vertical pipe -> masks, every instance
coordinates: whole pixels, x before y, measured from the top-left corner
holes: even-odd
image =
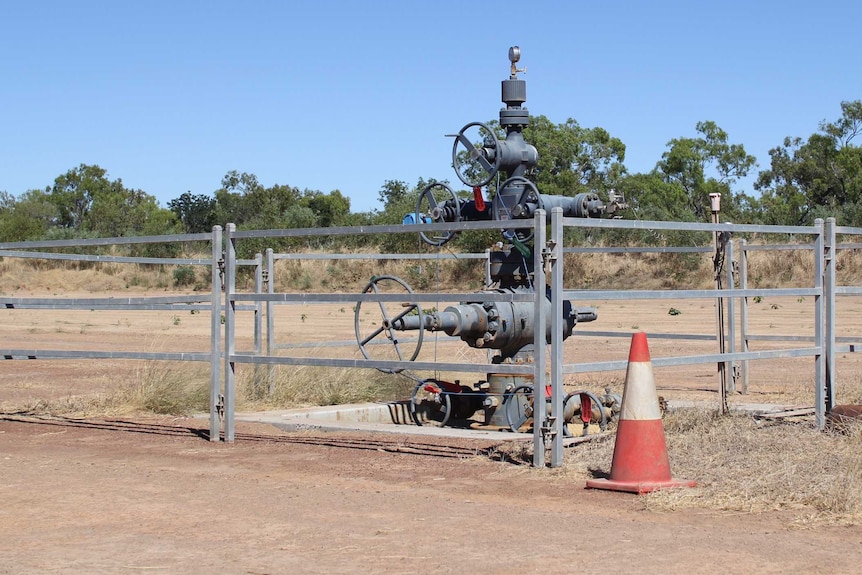
[[[835,307],[836,301],[835,287],[836,283],[836,268],[837,248],[835,225],[837,220],[833,217],[828,217],[825,224],[824,281],[824,294],[825,352],[825,411],[829,411],[834,407],[835,399],[835,388],[837,379],[835,368],[836,311]]]
[[[740,321],[740,334],[741,350],[744,354],[749,351],[748,330],[748,297],[741,298]],[[739,267],[739,286],[742,291],[748,288],[747,280],[748,276],[748,260],[747,241],[743,238],[740,242]],[[749,372],[749,360],[746,359],[741,361],[741,394],[748,394]]]
[[[262,311],[262,302],[257,298],[254,303],[253,344],[253,355],[260,355],[262,351],[262,326],[263,322]],[[263,292],[263,257],[261,253],[255,254],[255,295],[260,296]],[[252,385],[254,398],[258,398],[263,396],[263,376],[262,378],[263,366],[260,364],[255,364],[253,371]]]
[[[722,256],[721,233],[717,228],[713,233],[713,241],[714,255],[713,264],[716,289],[720,292],[722,288],[722,279],[719,266]],[[725,351],[723,300],[720,293],[715,300],[717,340],[719,349],[719,354],[723,355]],[[727,391],[725,365],[724,361],[719,361],[717,365],[718,379],[718,387],[721,413],[727,413]],[[719,215],[721,194],[713,193],[709,195],[711,203],[712,224],[719,224]]]
[[[533,282],[535,302],[534,307],[534,321],[535,325],[534,340],[533,418],[534,449],[533,462],[533,467],[545,467],[544,433],[546,410],[545,374],[546,368],[546,323],[547,319],[545,315],[546,283],[543,261],[543,252],[546,241],[546,212],[542,209],[535,211],[534,226],[534,277]]]
[[[275,347],[274,320],[274,302],[267,299],[266,306],[266,354],[270,356],[274,355]],[[267,285],[267,293],[271,295],[274,294],[275,273],[274,266],[274,256],[272,248],[266,248],[266,255]],[[267,369],[268,394],[271,398],[275,392],[275,365],[269,363]]]
[[[235,317],[236,303],[234,298],[236,286],[236,247],[233,235],[236,230],[235,224],[227,223],[226,228],[224,283],[225,281],[225,319],[224,328],[225,332],[224,355],[225,366],[224,383],[224,441],[233,442],[235,438],[235,362],[231,359],[235,351]]]
[[[491,255],[490,257],[491,250],[486,248],[485,253],[484,267],[485,269],[485,286],[488,287],[492,284],[491,272]]]
[[[563,317],[563,271],[564,267],[563,244],[563,212],[561,207],[554,207],[551,211],[551,242],[553,251],[551,258],[551,341],[550,357],[552,404],[551,414],[553,418],[551,460],[551,467],[560,467],[563,463],[563,428],[564,424],[562,370],[563,326],[560,322],[565,321]]]
[[[220,440],[221,375],[221,312],[222,282],[221,270],[222,258],[222,227],[217,225],[212,228],[211,252],[211,336],[210,359],[210,425],[209,440],[214,442]]]
[[[818,291],[815,297],[814,324],[814,331],[815,345],[819,350],[815,356],[815,423],[819,430],[825,429],[826,391],[826,370],[824,353],[825,349],[824,326],[824,299],[823,295],[824,273],[824,253],[826,249],[824,223],[819,217],[814,224],[817,233],[814,244],[814,286]]]
[[[731,354],[736,352],[735,333],[735,298],[727,297],[727,313],[725,319],[727,326],[727,351]],[[733,289],[735,285],[734,276],[734,251],[733,241],[728,240],[725,245],[725,262],[726,282],[725,289]],[[728,392],[736,392],[736,380],[735,371],[733,368],[734,361],[725,362],[725,378],[728,384]]]

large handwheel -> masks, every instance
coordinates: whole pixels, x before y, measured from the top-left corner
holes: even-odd
[[[408,408],[413,421],[420,426],[434,426],[441,427],[447,424],[452,413],[450,393],[445,391],[432,380],[425,380],[417,384],[414,388]]]
[[[364,357],[369,360],[385,360],[414,361],[418,355],[423,342],[424,330],[424,317],[421,307],[415,303],[385,302],[376,302],[379,306],[380,316],[374,316],[363,325],[361,314],[362,301],[355,306],[355,333],[357,342]],[[409,294],[414,292],[409,285],[398,277],[385,275],[376,277],[369,282],[363,290],[363,294],[370,293],[379,294],[404,292]],[[410,315],[419,315],[417,338],[405,342],[399,341],[399,336],[395,326],[398,321]],[[370,347],[381,343],[381,351],[372,355]],[[379,369],[385,373],[398,373],[404,369]]]
[[[499,140],[495,132],[486,124],[478,122],[472,122],[463,127],[455,137],[452,155],[453,168],[461,181],[472,188],[484,186],[492,180],[499,170]],[[473,127],[478,129],[478,139],[482,143],[474,143],[477,137],[468,135],[468,133]]]
[[[433,223],[456,222],[461,220],[461,207],[460,200],[452,189],[446,183],[436,182],[425,187],[421,193],[417,202],[416,213],[416,222],[421,223]],[[442,231],[431,237],[420,231],[420,236],[425,243],[434,246],[442,246],[458,234],[454,231]]]
[[[515,432],[528,431],[532,425],[534,412],[533,385],[520,385],[504,395],[504,411],[507,423],[510,429]]]

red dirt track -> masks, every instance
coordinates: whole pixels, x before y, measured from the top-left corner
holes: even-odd
[[[218,573],[235,574],[350,573],[612,573],[859,573],[862,560],[862,527],[794,528],[783,513],[741,514],[696,510],[662,513],[646,511],[637,496],[584,489],[584,478],[562,469],[539,470],[488,456],[495,446],[487,441],[350,433],[284,432],[268,425],[238,422],[235,444],[209,442],[206,419],[141,416],[79,419],[35,416],[19,407],[32,400],[61,398],[108,390],[133,376],[133,362],[45,360],[0,362],[0,573]],[[157,315],[140,312],[71,312],[60,315],[30,310],[8,310],[0,330],[6,348],[184,350],[208,350],[210,321],[206,314]],[[598,321],[582,329],[712,332],[714,310],[709,302],[673,302],[682,315],[668,315],[669,303],[602,302]],[[810,357],[753,368],[752,396],[731,398],[757,402],[785,394],[795,400],[810,390],[813,370]],[[279,341],[289,341],[291,325],[315,326],[299,332],[307,337],[334,337],[336,323],[344,324],[343,338],[351,338],[352,314],[342,310],[293,307],[278,310],[296,316],[278,321]],[[752,330],[762,333],[810,332],[812,303],[787,300],[772,308],[767,301],[752,310]],[[658,391],[670,399],[714,397],[715,365],[656,371]],[[626,359],[629,342],[624,339],[575,338],[566,343],[566,361]],[[652,356],[714,352],[711,346],[650,340]],[[858,299],[842,302],[840,335],[858,333],[862,323]],[[839,376],[858,381],[858,353],[839,358]],[[241,349],[249,347],[247,318],[240,318]],[[595,376],[596,386],[621,375]]]
[[[535,573],[557,571],[636,573],[856,573],[862,550],[862,534],[858,528],[835,527],[806,530],[788,529],[780,514],[744,515],[692,511],[658,514],[642,510],[636,496],[584,489],[583,482],[551,470],[539,470],[490,460],[482,451],[490,445],[472,441],[399,438],[345,433],[285,433],[268,426],[239,423],[235,445],[207,442],[206,421],[193,419],[77,420],[5,415],[0,420],[0,573],[467,573]]]

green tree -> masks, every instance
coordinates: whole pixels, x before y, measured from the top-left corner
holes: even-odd
[[[215,198],[200,194],[193,194],[189,190],[179,197],[168,202],[168,207],[176,216],[187,233],[194,233],[209,232],[216,223],[216,215],[215,211],[216,203]]]
[[[710,213],[709,193],[722,193],[722,211],[727,219],[738,220],[742,213],[741,206],[748,203],[743,194],[733,193],[732,186],[740,178],[745,177],[752,168],[756,166],[756,158],[746,153],[742,144],[729,144],[727,133],[711,121],[696,123],[696,131],[702,136],[695,138],[677,138],[668,142],[668,149],[657,164],[656,169],[666,182],[678,185],[684,191],[687,207],[693,213],[696,220],[705,221]]]
[[[54,223],[57,213],[55,205],[51,202],[46,192],[42,190],[31,190],[21,195],[18,199],[4,192],[0,206],[0,241],[9,242],[35,240],[43,238],[46,232]]]
[[[407,182],[399,180],[386,180],[378,193],[380,202],[384,205],[384,211],[388,210],[390,207],[400,203],[412,190],[410,186]]]
[[[121,179],[109,180],[106,170],[96,165],[82,164],[56,178],[53,186],[47,189],[49,201],[56,207],[56,226],[72,231],[74,235],[108,236],[113,237],[119,236],[142,235],[154,218],[161,222],[162,233],[172,233],[176,231],[171,212],[160,207],[156,199],[143,191],[124,188]]]
[[[524,130],[524,138],[537,148],[539,160],[531,175],[541,193],[570,196],[584,192],[594,192],[606,198],[608,191],[616,187],[620,178],[626,171],[623,163],[625,156],[625,145],[602,128],[584,128],[571,118],[562,124],[553,124],[545,115],[530,118],[530,123]]]
[[[327,194],[317,191],[312,191],[306,190],[303,194],[301,204],[311,209],[315,216],[315,225],[319,227],[330,227],[343,225],[347,220],[350,213],[350,199],[345,196],[338,190],[334,190]]]
[[[248,197],[259,193],[264,189],[254,174],[240,173],[235,170],[230,170],[221,181],[221,187],[215,191],[215,222],[223,225],[227,223],[234,223],[239,227],[253,220],[260,215],[265,218],[265,214],[258,214]]]
[[[813,134],[807,140],[797,137],[787,137],[781,146],[770,150],[770,168],[759,173],[754,189],[761,191],[762,220],[767,224],[810,225],[816,217],[835,216],[843,225],[862,225],[862,148],[852,143],[862,130],[862,100],[841,102],[842,117],[834,122],[820,122],[820,133]]]
[[[105,170],[96,165],[81,164],[76,168],[72,169],[55,179],[54,185],[47,190],[50,194],[50,200],[57,208],[57,224],[61,227],[82,230],[86,228],[95,199],[100,196],[107,196],[123,187],[120,181],[112,182],[108,180]]]

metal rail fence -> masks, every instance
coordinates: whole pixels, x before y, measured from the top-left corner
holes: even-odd
[[[0,243],[0,257],[87,262],[107,262],[132,264],[210,266],[212,292],[194,296],[176,295],[172,296],[81,298],[58,297],[44,298],[21,298],[0,296],[0,307],[12,309],[93,310],[159,310],[170,311],[183,310],[210,311],[211,340],[209,353],[194,351],[152,352],[81,349],[75,350],[41,349],[0,349],[0,358],[7,360],[80,359],[116,359],[208,362],[210,366],[210,411],[217,414],[220,409],[219,403],[221,380],[221,320],[222,298],[221,282],[222,266],[222,229],[216,226],[211,233],[41,241]],[[179,242],[188,243],[210,242],[212,256],[207,259],[138,257],[39,251],[34,250],[90,249],[100,246],[162,244]],[[217,418],[210,423],[210,439],[218,440],[219,426]]]
[[[233,223],[206,234],[7,243],[0,244],[0,256],[128,263],[206,265],[211,267],[212,287],[210,295],[128,298],[0,298],[4,308],[93,309],[202,309],[211,313],[211,344],[209,353],[175,351],[169,353],[34,349],[0,349],[0,357],[7,359],[92,358],[195,361],[210,362],[210,440],[234,441],[235,436],[236,364],[259,366],[298,365],[343,368],[400,369],[508,374],[534,377],[535,385],[552,387],[551,418],[538,409],[534,426],[534,466],[545,466],[545,447],[550,442],[550,465],[562,465],[562,375],[626,369],[626,361],[563,363],[561,318],[564,301],[709,299],[730,308],[729,322],[717,321],[717,334],[648,334],[655,337],[716,341],[716,353],[671,357],[653,358],[654,367],[715,364],[720,372],[736,375],[733,365],[739,364],[743,391],[747,386],[747,364],[752,360],[810,356],[814,363],[816,424],[822,428],[834,398],[835,353],[856,351],[862,338],[835,338],[835,296],[862,295],[862,287],[836,286],[834,258],[838,249],[860,249],[862,244],[836,244],[836,235],[862,235],[862,228],[837,227],[833,219],[819,220],[812,226],[769,226],[564,218],[558,207],[549,215],[539,209],[533,219],[508,221],[507,228],[531,231],[535,236],[533,293],[413,293],[408,297],[417,304],[445,301],[532,301],[536,316],[535,363],[518,365],[449,361],[399,361],[356,358],[288,356],[277,352],[296,348],[278,346],[273,339],[273,306],[288,303],[372,303],[403,302],[404,294],[366,293],[275,293],[271,275],[276,259],[405,259],[406,255],[318,254],[276,254],[267,249],[265,267],[260,253],[252,260],[237,259],[236,245],[245,239],[294,238],[367,234],[459,232],[500,228],[497,221],[329,228],[237,231]],[[564,254],[580,252],[629,253],[721,253],[726,261],[734,261],[733,242],[720,240],[734,233],[804,237],[811,241],[801,244],[748,245],[740,241],[740,263],[726,267],[727,286],[704,290],[607,290],[567,289],[563,284]],[[813,298],[815,323],[813,336],[780,338],[787,343],[801,342],[809,345],[752,351],[749,343],[779,337],[750,334],[746,321],[748,299],[757,297],[790,296]],[[566,247],[563,240],[565,227],[625,230],[709,231],[716,239],[715,247],[613,248]],[[814,262],[810,287],[751,289],[747,286],[747,253],[756,249],[811,250]],[[211,242],[212,257],[206,259],[145,258],[57,253],[31,250],[174,242]],[[254,310],[254,341],[252,350],[236,349],[236,312]],[[255,292],[241,294],[236,287],[238,266],[255,265]],[[631,332],[575,330],[576,336],[631,337]],[[740,302],[740,351],[736,349],[735,302]],[[547,317],[542,312],[547,285],[550,289],[553,312]],[[735,385],[735,377],[719,383],[722,394]],[[263,352],[263,310],[266,314],[267,346]],[[544,337],[546,321],[551,323],[550,346]],[[488,255],[464,254],[456,257],[480,259]],[[420,257],[439,260],[439,255],[427,254]]]
[[[834,301],[836,293],[859,294],[862,289],[834,286],[835,231],[846,234],[862,234],[858,228],[836,228],[833,219],[817,221],[814,226],[769,226],[564,218],[560,209],[552,210],[550,221],[541,209],[532,220],[507,221],[507,228],[532,230],[537,248],[534,252],[534,294],[418,293],[409,295],[412,302],[463,301],[533,301],[536,319],[535,334],[545,333],[545,321],[552,322],[550,347],[537,335],[535,339],[535,363],[531,365],[405,361],[286,356],[276,354],[276,346],[268,346],[267,353],[236,351],[234,309],[241,302],[289,303],[330,302],[404,302],[404,294],[345,294],[265,293],[245,294],[236,292],[233,265],[237,242],[247,238],[305,237],[367,233],[405,233],[403,225],[299,230],[261,230],[237,232],[231,223],[226,229],[225,284],[225,438],[232,441],[236,364],[281,365],[308,365],[325,367],[430,370],[531,375],[536,385],[550,384],[553,398],[549,423],[543,421],[545,414],[538,410],[534,424],[534,465],[545,465],[545,444],[550,443],[551,466],[562,464],[562,375],[626,369],[626,360],[564,364],[562,356],[562,328],[557,323],[562,317],[563,301],[712,299],[719,306],[732,306],[734,301],[757,297],[791,296],[813,298],[815,325],[811,345],[752,351],[747,343],[756,337],[743,330],[743,350],[735,350],[735,309],[731,309],[730,322],[717,325],[718,335],[692,334],[660,334],[667,338],[711,340],[718,342],[716,353],[653,358],[654,367],[715,364],[720,374],[736,373],[731,368],[736,361],[745,366],[752,360],[804,357],[813,357],[814,367],[816,422],[822,429],[834,385],[834,323]],[[566,289],[563,283],[564,254],[579,251],[631,253],[654,251],[669,253],[703,253],[719,250],[732,261],[732,243],[722,239],[734,233],[810,237],[812,242],[784,248],[811,250],[815,262],[810,287],[757,289],[735,286],[732,266],[727,266],[728,286],[714,289],[674,290],[600,290]],[[628,230],[706,231],[716,236],[715,248],[569,248],[562,245],[565,227]],[[440,224],[418,224],[409,231],[429,233],[499,228],[499,222],[459,222]],[[547,317],[540,312],[546,284],[550,286],[553,312]],[[593,332],[577,330],[575,334],[630,337],[631,332]],[[735,382],[722,379],[719,385],[723,395]],[[853,350],[853,344],[839,349]],[[550,377],[545,374],[549,362]],[[787,337],[788,342],[801,340]]]

